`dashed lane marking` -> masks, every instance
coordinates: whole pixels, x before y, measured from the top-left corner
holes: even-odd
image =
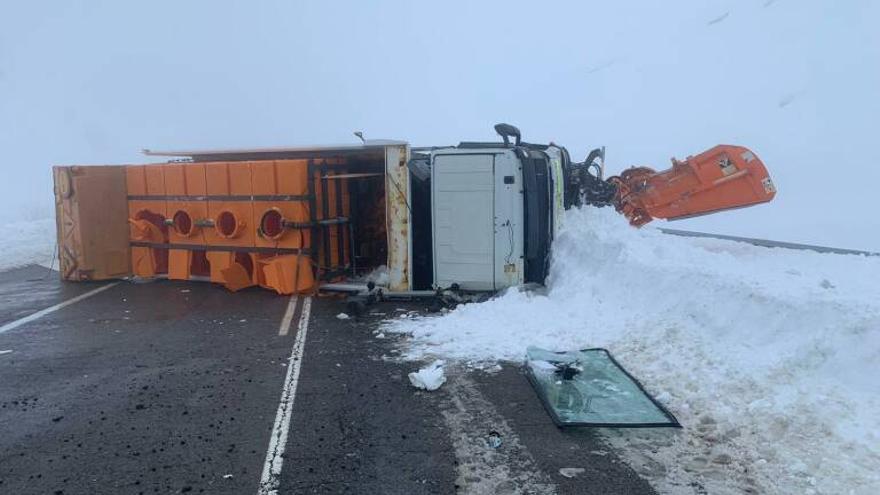
[[[106,290],[119,284],[121,282],[113,282],[90,291],[55,305],[36,312],[24,317],[6,324],[0,327],[0,334],[4,333],[36,320],[42,317],[57,311],[63,308],[74,304]]]
[[[284,336],[288,334],[295,311],[297,302],[298,300],[298,296],[294,295],[291,297],[285,313],[281,322],[279,329],[279,335]]]
[[[310,314],[311,297],[305,297],[302,301],[302,307],[297,329],[296,337],[291,354],[279,404],[277,411],[258,492],[258,495],[276,495],[280,481],[284,453],[289,431],[294,401],[304,354],[304,349]],[[285,334],[289,331],[293,313],[292,308],[295,304],[292,299],[282,323],[280,334]],[[287,329],[283,328],[285,320]],[[291,318],[286,318],[290,312]]]

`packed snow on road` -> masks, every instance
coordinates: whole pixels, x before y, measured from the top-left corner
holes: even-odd
[[[439,358],[481,366],[498,361],[520,362],[529,345],[559,350],[606,346],[683,423],[683,430],[604,430],[610,443],[619,448],[635,468],[663,492],[678,493],[878,493],[880,485],[880,383],[876,379],[880,353],[880,257],[765,248],[722,240],[670,236],[650,228],[635,230],[611,209],[587,208],[569,211],[556,241],[546,293],[511,290],[486,303],[463,305],[443,316],[394,320],[383,330],[409,334],[405,357],[416,360]]]

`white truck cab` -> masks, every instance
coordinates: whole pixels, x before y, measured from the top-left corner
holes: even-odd
[[[409,162],[412,198],[413,289],[457,288],[466,291],[494,291],[527,283],[543,283],[546,276],[551,244],[562,218],[564,207],[564,164],[568,159],[568,151],[555,145],[522,144],[514,127],[495,126],[504,139],[503,143],[463,142],[456,146],[413,150]],[[430,243],[427,239],[426,223],[430,223]],[[516,142],[510,142],[509,136],[515,136]]]

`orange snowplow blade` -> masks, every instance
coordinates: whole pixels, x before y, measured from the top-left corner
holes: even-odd
[[[632,225],[640,226],[650,222],[653,218],[678,219],[702,215],[729,209],[740,208],[771,201],[777,192],[763,163],[754,153],[745,147],[729,145],[718,145],[698,155],[689,157],[684,161],[672,160],[673,166],[669,169],[657,172],[647,167],[630,168],[617,177],[608,179],[617,186],[616,206],[629,220]]]

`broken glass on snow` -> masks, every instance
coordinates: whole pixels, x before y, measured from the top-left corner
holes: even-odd
[[[529,378],[548,412],[557,426],[646,427],[681,427],[675,417],[645,391],[639,382],[623,369],[606,349],[588,349],[577,351],[557,352],[531,347],[527,351],[526,371]]]

